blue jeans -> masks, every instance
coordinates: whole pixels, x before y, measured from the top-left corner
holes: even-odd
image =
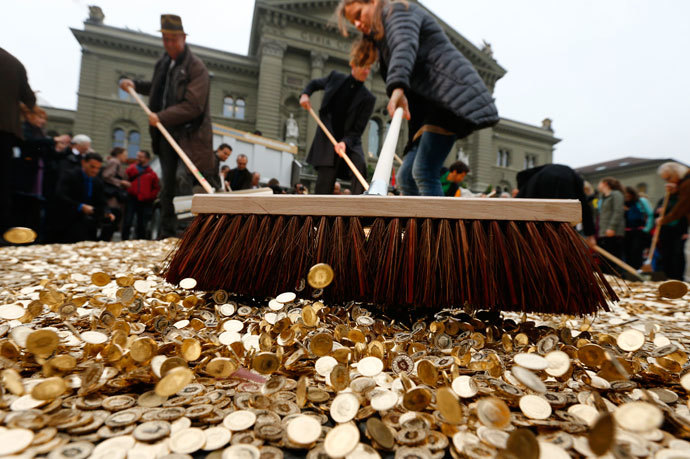
[[[447,156],[456,141],[456,135],[444,135],[428,132],[424,132],[416,145],[407,153],[397,174],[397,180],[401,186],[404,196],[444,196],[440,180],[440,171]]]

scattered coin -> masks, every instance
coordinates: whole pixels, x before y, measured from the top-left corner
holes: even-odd
[[[458,401],[458,397],[452,389],[448,387],[441,387],[436,394],[436,402],[438,410],[441,412],[444,420],[451,424],[458,424],[462,422],[463,418],[463,414],[462,407]]]
[[[360,434],[358,429],[353,423],[347,423],[338,425],[328,432],[325,438],[324,445],[325,452],[331,457],[337,458],[346,456],[356,448],[360,438]]]
[[[479,400],[477,404],[477,414],[481,423],[488,427],[500,429],[506,428],[511,422],[510,410],[503,400],[493,397],[486,397]]]
[[[453,390],[459,397],[466,398],[471,398],[475,396],[478,392],[478,386],[470,376],[466,375],[461,375],[454,379],[452,385]]]
[[[360,407],[359,399],[351,393],[341,393],[332,401],[330,411],[331,418],[338,423],[343,423],[351,421],[357,413]]]
[[[287,424],[286,433],[290,441],[298,445],[310,445],[317,441],[320,436],[322,431],[321,424],[314,416],[298,415]]]
[[[251,411],[245,410],[241,410],[232,412],[225,417],[223,423],[224,426],[231,431],[242,431],[247,429],[253,426],[256,421],[256,414]]]
[[[520,398],[519,405],[521,410],[525,416],[531,419],[543,420],[549,418],[552,412],[551,406],[547,400],[539,396],[533,395],[526,395]]]
[[[188,278],[181,280],[179,284],[180,288],[187,290],[190,290],[195,288],[197,284],[196,280],[192,278]]]
[[[618,407],[614,413],[615,420],[616,424],[620,426],[624,429],[632,432],[643,433],[658,429],[662,424],[664,420],[664,416],[661,410],[652,404],[644,402],[631,402]]]
[[[380,358],[374,357],[366,357],[358,362],[357,370],[364,376],[372,377],[377,375],[383,371],[383,363]]]
[[[683,282],[675,280],[669,280],[659,285],[658,291],[660,296],[663,298],[672,299],[680,299],[684,297],[688,292],[688,285]]]
[[[29,244],[34,242],[37,237],[37,233],[33,230],[29,228],[21,227],[15,227],[8,230],[3,234],[3,238],[8,242],[12,244]]]
[[[293,302],[296,298],[296,294],[292,292],[288,292],[281,294],[276,297],[276,301],[282,304],[288,304]]]
[[[619,348],[627,352],[634,352],[640,349],[644,345],[645,339],[645,335],[641,331],[634,329],[628,329],[619,335],[616,342]]]
[[[603,456],[611,449],[615,442],[615,424],[613,416],[609,413],[602,414],[590,430],[587,438],[589,447],[593,453],[599,456]]]
[[[327,264],[322,263],[313,266],[309,271],[307,278],[309,285],[313,288],[317,289],[321,289],[325,288],[330,285],[334,277],[334,273],[332,268]]]
[[[207,451],[214,451],[224,447],[230,442],[232,436],[231,431],[226,428],[222,426],[213,426],[215,427],[210,427],[204,430],[205,441],[203,449]]]
[[[28,429],[18,428],[13,429],[0,430],[0,456],[8,456],[22,451],[30,445],[34,438],[34,432]]]
[[[172,452],[180,454],[190,454],[199,450],[204,446],[206,439],[204,432],[198,428],[193,427],[181,430],[171,435],[169,445]]]
[[[512,432],[509,436],[506,442],[506,450],[513,454],[514,457],[522,459],[538,459],[540,456],[540,447],[536,437],[529,429],[521,428]],[[545,458],[550,456],[541,456]]]

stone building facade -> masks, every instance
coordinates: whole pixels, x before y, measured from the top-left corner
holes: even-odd
[[[256,0],[248,54],[240,55],[191,44],[192,51],[204,61],[211,75],[211,112],[214,123],[250,132],[259,131],[267,138],[284,140],[286,121],[293,115],[299,127],[297,160],[304,158],[317,127],[298,102],[301,91],[310,80],[324,76],[333,70],[349,72],[348,64],[351,41],[342,37],[336,28],[333,14],[338,1],[294,0]],[[161,37],[105,25],[100,8],[93,7],[82,29],[71,29],[81,48],[82,56],[77,108],[71,132],[90,134],[96,151],[107,152],[115,145],[127,147],[134,156],[136,148],[150,148],[146,116],[127,94],[118,89],[118,80],[124,75],[136,78],[151,78],[154,63],[163,52]],[[472,171],[469,180],[472,189],[481,191],[492,185],[510,190],[515,185],[517,172],[529,166],[551,163],[554,147],[560,140],[555,137],[548,118],[541,127],[502,118],[497,126],[477,132],[458,142],[448,159],[448,164],[459,158],[468,162]],[[479,49],[438,18],[452,42],[471,60],[491,91],[506,72],[493,57],[490,46]],[[365,151],[370,152],[370,167],[374,165],[387,125],[385,84],[375,70],[365,84],[378,97],[375,111],[363,139]],[[49,118],[57,130],[64,132],[64,113],[55,113],[61,115],[60,120]],[[313,98],[314,107],[319,107],[321,98],[318,92]],[[408,134],[401,134],[401,149]]]

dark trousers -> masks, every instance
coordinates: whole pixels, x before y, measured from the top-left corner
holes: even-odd
[[[599,238],[598,243],[599,246],[613,255],[621,259],[624,257],[624,238],[619,236],[612,237],[605,237]],[[604,263],[602,266],[602,271],[608,274],[620,275],[620,273],[616,267],[611,264]]]
[[[683,280],[683,276],[685,267],[684,250],[684,242],[683,238],[684,234],[680,225],[674,226],[663,226],[659,236],[658,249],[661,259],[662,270],[669,279]]]
[[[71,223],[69,227],[63,227],[53,231],[54,237],[51,243],[74,243],[84,241],[96,241],[100,222],[91,216],[86,216],[82,215],[75,221]]]
[[[161,238],[175,237],[177,234],[177,219],[174,208],[173,201],[176,194],[177,184],[177,174],[179,158],[177,154],[164,137],[160,136],[159,147],[158,152],[162,171],[160,199],[161,213]],[[124,228],[123,230],[123,240],[124,238]]]
[[[349,173],[351,182],[351,191],[353,195],[359,195],[364,192],[364,188],[354,175],[349,169],[347,165],[339,156],[336,161],[336,165],[332,167],[324,166],[317,167],[317,179],[315,189],[315,194],[322,195],[332,195],[337,177],[346,175],[345,169]],[[366,177],[366,170],[359,169],[363,176]]]
[[[122,232],[122,241],[130,239],[131,228],[136,216],[136,222],[135,235],[137,239],[147,239],[146,228],[152,217],[153,211],[153,203],[149,202],[143,202],[139,201],[134,197],[130,195],[127,202],[126,206],[124,222]]]
[[[111,241],[114,233],[120,225],[122,221],[122,214],[121,207],[109,207],[109,211],[115,216],[115,220],[111,222],[108,220],[103,224],[99,238],[100,241]]]
[[[625,261],[633,268],[638,269],[642,266],[643,258],[643,253],[645,246],[645,233],[640,229],[635,229],[626,231],[624,242],[624,247]]]
[[[17,139],[13,134],[5,132],[0,132],[0,246],[5,242],[1,235],[11,226],[11,220],[12,198],[11,192],[12,178],[12,165],[13,149],[17,144]]]

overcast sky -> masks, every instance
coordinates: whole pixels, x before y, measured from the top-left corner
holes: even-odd
[[[480,45],[484,39],[492,44],[495,59],[509,72],[497,85],[495,95],[501,116],[538,125],[545,116],[552,118],[556,135],[564,140],[557,145],[555,161],[577,166],[628,156],[663,158],[672,157],[690,163],[690,0],[424,0],[424,4],[473,43]],[[16,56],[26,65],[32,87],[54,107],[75,108],[80,64],[80,48],[68,27],[80,28],[88,13],[87,4],[98,4],[104,11],[106,24],[154,33],[159,29],[159,15],[164,12],[180,14],[192,43],[244,54],[247,50],[254,2],[250,0],[22,0],[7,1],[0,19],[0,45]]]

